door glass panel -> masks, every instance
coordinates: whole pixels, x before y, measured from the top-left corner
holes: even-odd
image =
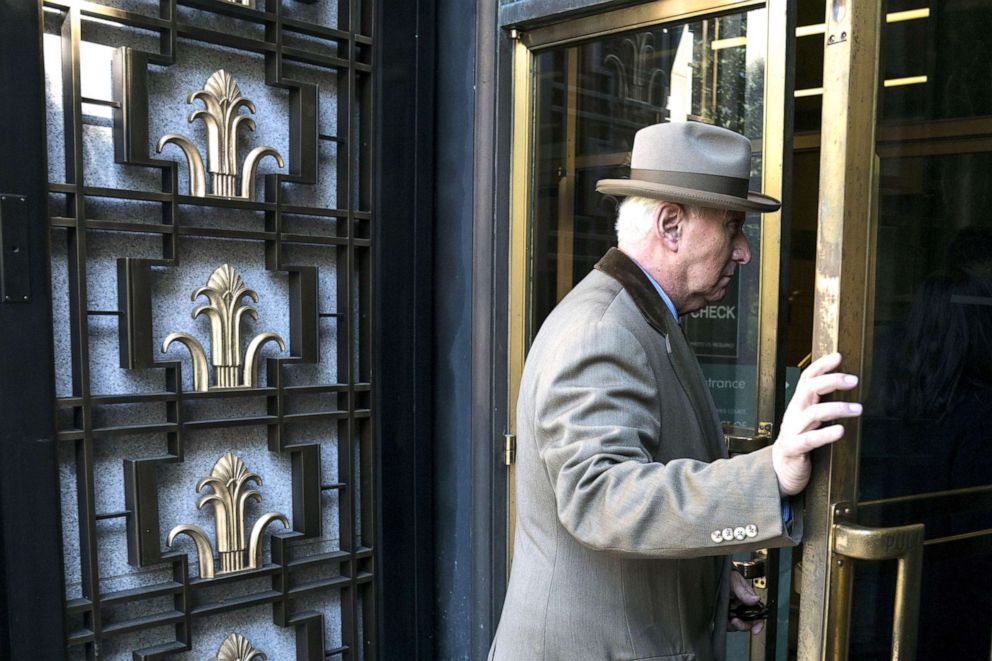
[[[978,532],[992,527],[992,497],[978,493],[961,499],[933,494],[992,483],[989,420],[992,415],[992,216],[992,87],[987,83],[992,54],[984,29],[992,20],[992,7],[978,3],[942,3],[925,6],[888,6],[889,20],[883,27],[877,136],[881,167],[876,260],[866,312],[873,318],[869,331],[866,410],[861,439],[859,522],[884,526],[921,521],[927,525],[917,659],[989,659],[992,624],[992,582],[986,569],[992,557],[991,538]],[[895,563],[856,565],[851,659],[889,659],[890,655]],[[909,11],[910,20],[892,20],[893,12]],[[890,502],[897,496],[914,496],[908,500]]]
[[[617,200],[596,193],[595,184],[598,179],[627,177],[634,132],[645,126],[664,121],[701,121],[740,131],[752,140],[754,152],[751,173],[752,189],[760,188],[766,19],[764,8],[692,22],[658,25],[537,53],[535,61],[535,137],[529,308],[529,341],[558,301],[593,268],[598,259],[616,242],[614,228]],[[758,299],[760,214],[750,212],[745,228],[752,250],[752,263],[739,271],[724,300],[689,316],[683,321],[687,337],[699,357],[724,423],[744,427],[755,428]]]

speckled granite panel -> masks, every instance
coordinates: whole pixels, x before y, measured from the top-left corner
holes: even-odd
[[[72,395],[72,359],[69,316],[70,304],[68,269],[68,248],[65,230],[57,230],[51,234],[51,279],[55,377],[56,397],[67,397]]]
[[[225,638],[232,633],[239,633],[251,642],[255,648],[265,653],[271,661],[295,659],[295,628],[280,628],[272,622],[271,607],[256,607],[231,612],[211,617],[198,619],[193,626],[194,649],[187,653],[171,657],[179,661],[202,661],[216,655]]]
[[[255,22],[218,14],[211,12],[183,6],[177,6],[177,14],[179,22],[236,36],[263,41],[265,37],[265,26]],[[264,6],[264,0],[261,1]]]
[[[189,652],[172,655],[170,659],[177,661],[204,661],[214,657],[225,639],[232,633],[239,633],[251,642],[255,648],[265,653],[273,661],[295,658],[295,631],[293,627],[283,628],[272,623],[271,607],[262,606],[233,611],[195,620],[192,629],[193,648]],[[101,649],[101,658],[116,659],[131,659],[131,651],[173,639],[174,633],[171,627],[161,627],[113,639]]]
[[[158,17],[160,12],[161,5],[160,0],[99,0],[99,4],[106,6],[114,7],[147,16]]]
[[[338,20],[339,15],[338,6],[338,0],[327,0],[313,3],[299,2],[295,0],[282,0],[283,13],[285,17],[301,21],[329,27],[339,27],[346,30],[348,25],[339,25]]]
[[[196,336],[210,354],[208,321],[191,317],[191,293],[205,284],[218,265],[231,264],[258,295],[258,321],[246,318],[242,326],[242,352],[255,334],[270,330],[289,340],[288,275],[264,268],[264,245],[258,241],[181,236],[174,266],[152,268],[153,351],[163,361],[181,361],[183,389],[193,389],[189,354],[179,345],[160,355],[161,340],[174,331]],[[149,67],[149,152],[152,157],[161,134],[176,133],[189,137],[206,158],[206,130],[202,122],[188,124],[187,115],[201,103],[186,104],[187,94],[201,89],[211,73],[222,68],[235,78],[243,95],[256,103],[255,130],[238,133],[239,159],[255,147],[269,144],[289,159],[288,91],[265,85],[263,56],[179,39],[175,65]],[[278,511],[292,519],[291,455],[269,452],[266,426],[243,426],[185,431],[185,462],[157,468],[161,547],[172,527],[191,522],[215,537],[212,510],[197,510],[195,485],[227,451],[235,452],[251,470],[263,477],[261,504],[249,500],[245,523],[250,527],[263,512]],[[86,308],[92,312],[115,312],[118,306],[117,260],[124,257],[162,259],[162,240],[158,234],[91,230],[86,233]],[[295,631],[273,625],[271,607],[262,606],[194,620],[192,651],[172,658],[198,660],[212,657],[228,634],[240,632],[272,659],[295,658]],[[114,163],[111,108],[86,102],[83,107],[84,185],[154,192],[162,190],[161,170]],[[90,391],[95,395],[160,392],[166,388],[164,369],[126,370],[120,366],[118,320],[114,314],[92,314],[87,317]],[[167,436],[161,433],[123,433],[94,439],[94,489],[97,513],[124,511],[123,459],[162,456],[167,450]],[[84,22],[80,67],[82,95],[111,101],[111,62],[116,46],[158,52],[158,34],[88,20]],[[126,521],[122,516],[96,523],[101,593],[114,592],[171,580],[170,564],[138,570],[127,562]],[[58,228],[52,232],[53,317],[57,395],[72,396],[69,294],[69,232]],[[62,104],[60,18],[49,12],[44,40],[49,137],[49,175],[52,182],[66,182]],[[70,440],[59,447],[66,596],[81,597],[76,447]],[[337,173],[342,155],[334,141],[321,140],[317,186],[285,185],[285,203],[337,208]],[[288,383],[302,385],[338,382],[337,320],[320,319],[320,363],[284,367]],[[320,312],[338,313],[336,248],[286,245],[286,263],[319,266]],[[182,205],[176,213],[181,228],[265,230],[263,212]],[[181,410],[186,420],[220,419],[266,415],[265,397],[250,395],[213,399],[186,399]],[[321,444],[321,483],[339,482],[337,454],[339,422],[286,424],[288,441]],[[287,67],[286,76],[320,85],[319,131],[326,136],[338,135],[337,92],[341,74],[306,66]],[[153,225],[162,221],[159,203],[88,198],[85,210],[87,219]],[[96,405],[92,411],[95,428],[166,422],[166,403]],[[289,545],[291,557],[339,549],[338,491],[322,492],[323,537]],[[100,650],[101,659],[130,659],[132,650],[174,639],[172,626],[106,640]],[[333,588],[294,603],[294,609],[309,608],[324,614],[327,645],[341,645],[340,596]],[[205,11],[179,8],[180,20],[230,34],[262,38],[258,25]],[[334,26],[338,2],[327,0],[310,5],[284,0],[285,16]],[[287,216],[285,231],[326,236],[339,235],[338,219],[304,216]],[[104,612],[107,624],[171,609],[171,599],[158,597]],[[270,578],[202,589],[197,596],[208,599],[270,589]],[[302,413],[337,409],[336,393],[288,398],[290,411]],[[105,4],[152,16],[158,15],[158,0],[103,0]],[[178,162],[179,194],[187,193],[189,176],[184,156],[172,146],[159,157]],[[298,35],[289,39],[298,47],[333,56],[337,47]],[[287,171],[268,158],[259,165],[255,199],[261,199],[265,174]],[[174,548],[189,554],[191,576],[199,573],[193,541],[180,535]],[[53,216],[69,215],[63,194],[52,194],[50,204]],[[74,429],[71,409],[62,408],[58,417],[61,430]],[[314,569],[313,579],[337,573],[337,566]],[[287,355],[271,343],[263,351],[263,357]],[[266,539],[263,559],[270,559],[270,542]]]

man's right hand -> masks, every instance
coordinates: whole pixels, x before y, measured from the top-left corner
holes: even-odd
[[[845,402],[820,402],[821,396],[840,390],[850,390],[857,386],[859,377],[849,374],[833,372],[841,362],[841,354],[834,353],[819,358],[806,368],[800,376],[794,395],[784,415],[779,436],[772,447],[773,466],[777,476],[781,492],[785,495],[795,495],[804,489],[810,477],[811,465],[808,453],[814,449],[841,439],[844,434],[844,426],[837,424],[821,427],[822,422],[860,416],[862,409],[861,404]]]

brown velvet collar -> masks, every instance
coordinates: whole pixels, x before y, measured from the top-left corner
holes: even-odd
[[[677,322],[647,276],[637,263],[624,253],[616,248],[611,248],[597,264],[594,268],[616,279],[630,295],[642,314],[653,328],[665,336],[677,330]]]

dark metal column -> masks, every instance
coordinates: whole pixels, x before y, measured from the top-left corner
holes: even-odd
[[[432,262],[434,227],[434,158],[435,0],[386,0],[379,2],[376,29],[376,144],[374,273],[375,290],[374,369],[374,410],[378,411],[376,431],[379,463],[377,549],[380,658],[434,659],[434,545],[432,501],[433,440],[432,425]]]
[[[435,363],[434,384],[435,424],[435,508],[438,659],[485,659],[497,621],[505,583],[505,470],[501,462],[505,399],[506,280],[505,219],[496,210],[505,203],[505,179],[497,165],[500,157],[496,126],[506,118],[496,111],[499,94],[499,44],[503,38],[497,29],[498,2],[491,0],[470,4],[453,0],[438,1],[436,176],[435,305]]]
[[[53,426],[54,385],[47,221],[45,110],[40,3],[21,0],[0,0],[0,87],[2,91],[4,126],[0,134],[0,228],[4,252],[0,262],[13,268],[4,277],[4,293],[11,294],[15,278],[27,287],[8,300],[0,299],[0,467],[0,658],[62,659],[64,641],[60,509]]]

